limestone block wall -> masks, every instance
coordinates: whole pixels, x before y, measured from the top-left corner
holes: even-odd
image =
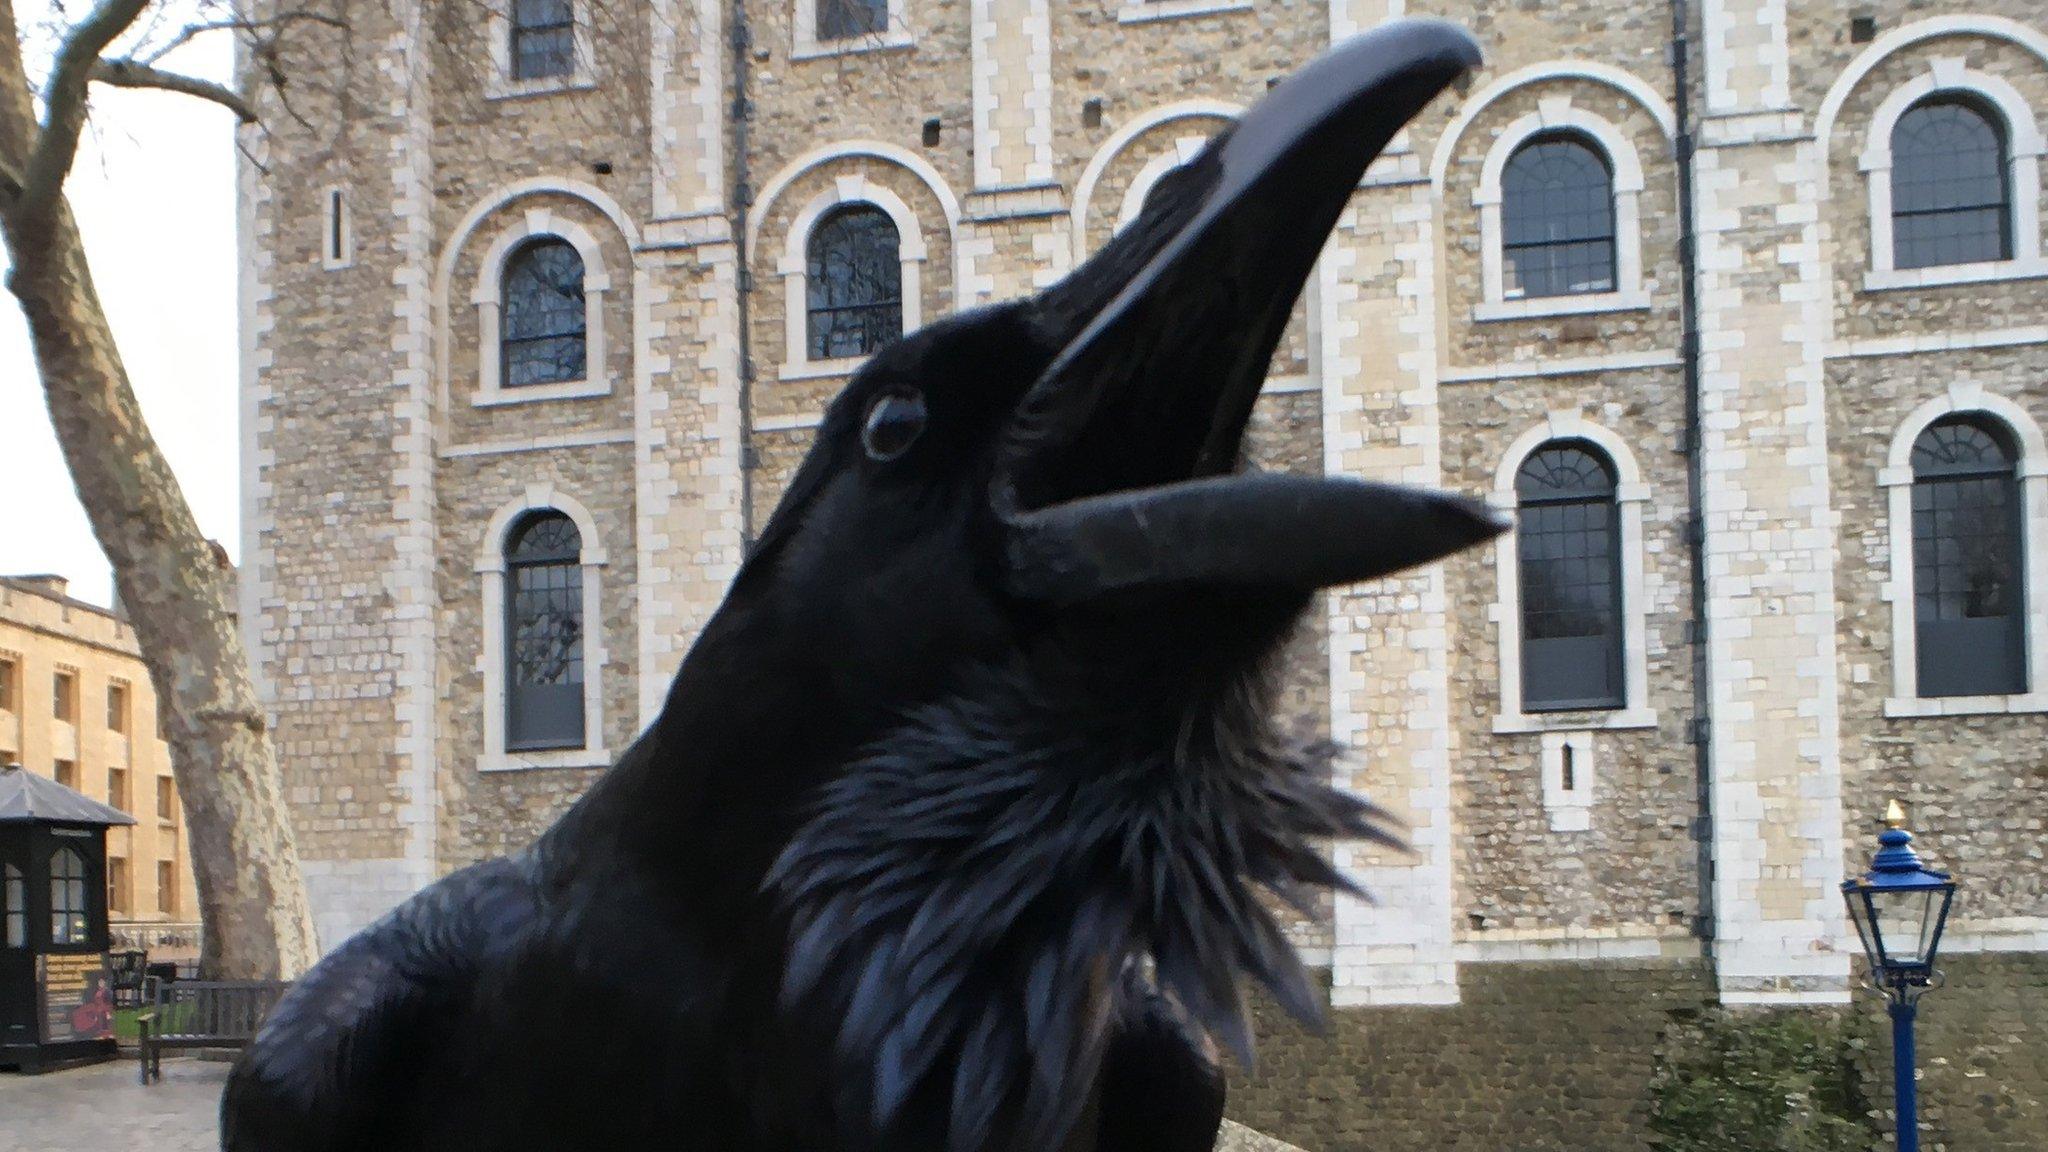
[[[1295,312],[1254,419],[1250,453],[1262,464],[1448,487],[1502,502],[1502,468],[1548,434],[1593,438],[1630,462],[1622,499],[1639,528],[1628,580],[1642,672],[1622,713],[1530,717],[1508,707],[1515,619],[1499,550],[1323,598],[1287,653],[1286,712],[1349,748],[1340,776],[1408,821],[1413,855],[1334,849],[1381,905],[1336,901],[1328,924],[1294,926],[1342,1005],[1445,1005],[1486,993],[1493,965],[1547,958],[1713,961],[1732,1002],[1841,1002],[1849,970],[1835,881],[1862,856],[1866,800],[1905,793],[1930,841],[1982,876],[1971,947],[2032,942],[2040,930],[2038,713],[1894,716],[1893,560],[1884,455],[1907,415],[1941,399],[2040,411],[2048,278],[2033,271],[1954,284],[1873,284],[1869,139],[1904,91],[1966,82],[2048,120],[2048,34],[2027,0],[1958,4],[1878,0],[1867,44],[1832,7],[1735,0],[1693,6],[1705,515],[1691,524],[1679,292],[1679,174],[1665,3],[1409,4],[1389,0],[907,1],[885,35],[830,51],[804,39],[795,2],[753,0],[739,29],[716,0],[667,0],[603,13],[573,81],[555,91],[508,90],[489,59],[501,30],[460,6],[399,6],[355,30],[367,97],[248,143],[258,161],[244,168],[246,624],[273,705],[323,929],[332,938],[440,871],[523,844],[589,783],[589,765],[483,773],[487,615],[477,566],[491,518],[539,487],[577,500],[602,543],[600,745],[614,754],[644,725],[810,440],[820,411],[857,365],[807,363],[801,352],[804,230],[836,204],[866,200],[899,219],[920,321],[1048,285],[1103,243],[1160,176],[1329,40],[1403,13],[1445,15],[1480,36],[1487,66],[1420,117],[1365,179]],[[1590,135],[1613,159],[1625,273],[1614,293],[1551,304],[1507,299],[1494,235],[1500,166],[1517,142],[1554,130]],[[586,247],[603,348],[589,395],[481,405],[490,343],[481,320],[498,255],[542,232]],[[1563,741],[1592,756],[1593,798],[1570,822],[1556,819],[1541,767]],[[339,189],[347,206],[348,253],[326,254],[326,207]],[[1692,602],[1693,548],[1704,548],[1708,592]],[[1694,739],[1706,740],[1710,793],[1702,804]],[[1704,636],[1708,684],[1691,675]]]

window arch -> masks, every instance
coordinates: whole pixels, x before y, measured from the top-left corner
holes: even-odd
[[[475,566],[481,578],[482,641],[476,667],[483,677],[483,745],[479,766],[486,771],[552,767],[602,767],[610,762],[604,743],[602,673],[609,657],[603,642],[601,577],[606,559],[591,512],[577,500],[548,483],[537,483],[496,511],[484,531]]]
[[[587,376],[586,309],[583,260],[573,245],[560,237],[547,236],[529,240],[514,251],[505,264],[501,290],[503,305],[501,360],[503,386],[511,388],[579,381]]]
[[[24,874],[15,864],[7,863],[0,875],[0,918],[4,918],[4,935],[0,935],[0,946],[17,949],[27,947],[27,894]]]
[[[530,513],[515,526],[506,546],[506,746],[514,751],[584,746],[582,695],[584,622],[581,585],[581,537],[569,516],[551,510]]]
[[[1914,615],[1919,696],[1932,697],[2014,694],[2026,692],[2025,607],[2022,567],[2023,548],[2017,451],[2009,428],[1980,414],[1946,416],[1929,425],[1916,439],[1911,452]]]
[[[1974,70],[1960,56],[1929,59],[1926,70],[1890,92],[1873,112],[1859,166],[1866,179],[1870,233],[1870,265],[1863,287],[1876,290],[2030,277],[2048,270],[2040,249],[2040,158],[2047,149],[2027,98],[2003,77]]]
[[[1518,529],[1495,541],[1497,601],[1489,612],[1498,640],[1499,708],[1493,722],[1494,732],[1515,733],[1650,728],[1659,722],[1649,700],[1649,608],[1657,587],[1646,564],[1645,514],[1651,492],[1628,445],[1610,430],[1569,411],[1558,411],[1519,436],[1498,461],[1489,504],[1514,513]]]
[[[1891,606],[1892,689],[1883,706],[1887,717],[2048,711],[2048,696],[2031,683],[2048,661],[2048,631],[2034,625],[2029,614],[2048,602],[2048,573],[2038,559],[2048,553],[2048,442],[2026,409],[1972,381],[1960,381],[1909,414],[1898,428],[1878,480],[1887,493],[1890,570],[1881,592]]]
[[[806,243],[807,358],[825,360],[864,356],[902,333],[904,316],[900,235],[889,214],[871,203],[837,206],[817,222]]]
[[[611,286],[598,236],[569,215],[551,207],[533,206],[509,220],[481,255],[471,297],[478,319],[478,378],[471,404],[479,407],[606,395],[610,392],[604,314],[605,296]]]
[[[1516,475],[1518,572],[1521,640],[1522,706],[1529,711],[1616,709],[1625,705],[1619,525],[1615,468],[1598,448],[1582,440],[1547,443],[1525,458]]]
[[[1502,237],[1506,299],[1615,292],[1617,284],[1613,170],[1607,156],[1588,138],[1573,131],[1540,134],[1517,147],[1502,172]]]
[[[89,943],[91,938],[91,923],[86,863],[76,849],[61,847],[51,853],[49,866],[51,901],[51,943],[57,945],[81,945]]]
[[[1484,321],[1646,309],[1651,304],[1643,275],[1641,201],[1646,179],[1632,138],[1596,112],[1573,105],[1572,93],[1539,96],[1536,108],[1501,128],[1484,156],[1473,201],[1479,214],[1482,299],[1473,307],[1473,320]]]
[[[2002,119],[1987,104],[1966,95],[1945,92],[1916,102],[1901,115],[1892,131],[1892,218],[1895,267],[1900,269],[2006,260],[2012,257],[2008,133]]]

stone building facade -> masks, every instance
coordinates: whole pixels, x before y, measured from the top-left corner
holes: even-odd
[[[670,677],[857,358],[835,354],[822,232],[857,215],[895,248],[871,274],[900,326],[1048,285],[1104,241],[1167,169],[1329,42],[1398,15],[1441,15],[1474,31],[1488,59],[1469,85],[1428,109],[1364,178],[1299,305],[1255,421],[1254,452],[1269,465],[1451,487],[1524,512],[1521,532],[1430,570],[1325,595],[1291,662],[1291,706],[1351,750],[1347,779],[1409,822],[1412,854],[1334,849],[1381,906],[1341,899],[1297,939],[1328,975],[1342,1035],[1433,1010],[1467,1022],[1486,1063],[1515,975],[1554,1003],[1612,1004],[1609,983],[1740,1007],[1846,1004],[1855,948],[1836,885],[1863,861],[1884,800],[1903,798],[1932,853],[1970,878],[1947,947],[2019,1005],[2048,1008],[2048,777],[2037,756],[2048,722],[2048,271],[2041,210],[2048,29],[2037,0],[1462,2],[1368,0],[564,0],[547,19],[399,0],[355,15],[338,84],[296,86],[296,118],[244,140],[243,621],[275,722],[322,939],[330,944],[438,874],[526,843],[655,715]],[[1592,461],[1597,564],[1569,578],[1604,595],[1593,647],[1546,644],[1528,581],[1563,578],[1534,506],[1571,461]],[[553,605],[576,618],[577,690],[547,706],[572,740],[522,740],[518,602],[534,575],[519,551],[542,521],[554,523]],[[1949,479],[2003,510],[1959,632],[1916,565],[1916,506]],[[1532,196],[1570,184],[1570,154],[1594,159],[1591,250],[1530,237]],[[1927,152],[1975,131],[1977,190],[1926,190]],[[533,267],[581,267],[576,315],[536,321]],[[1647,1059],[1627,1023],[1575,1075],[1624,1084]],[[1990,472],[1943,472],[1927,445],[1965,428],[1989,446]],[[2001,653],[2008,679],[1979,685],[1937,655],[1976,636]],[[2048,1127],[2038,1083],[2020,1121],[1970,1147],[2040,1146]],[[1605,685],[1575,701],[1542,678],[1590,652]],[[1972,226],[1996,251],[1953,249]],[[1631,1147],[1620,1134],[1561,1147]]]
[[[107,904],[116,947],[146,948],[160,956],[196,956],[199,942],[198,905],[182,804],[172,774],[168,745],[160,736],[154,688],[130,625],[115,612],[68,597],[66,580],[55,576],[0,577],[0,764],[16,764],[133,815],[134,825],[107,829]]]

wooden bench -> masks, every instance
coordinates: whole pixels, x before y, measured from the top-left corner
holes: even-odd
[[[247,1046],[288,985],[279,981],[150,981],[150,1008],[138,1017],[141,1084],[161,1079],[160,1060],[165,1049],[237,1049]]]

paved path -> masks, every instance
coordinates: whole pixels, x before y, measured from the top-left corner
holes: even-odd
[[[219,1095],[230,1064],[173,1057],[164,1061],[162,1082],[145,1088],[137,1083],[133,1059],[33,1076],[0,1073],[0,1152],[218,1152],[217,1113]],[[1227,1124],[1218,1145],[1219,1152],[1301,1152],[1236,1124]]]
[[[162,1082],[145,1088],[137,1083],[136,1063],[132,1058],[34,1076],[0,1073],[0,1150],[27,1152],[218,1152],[217,1107],[229,1063],[186,1058],[164,1059]]]

